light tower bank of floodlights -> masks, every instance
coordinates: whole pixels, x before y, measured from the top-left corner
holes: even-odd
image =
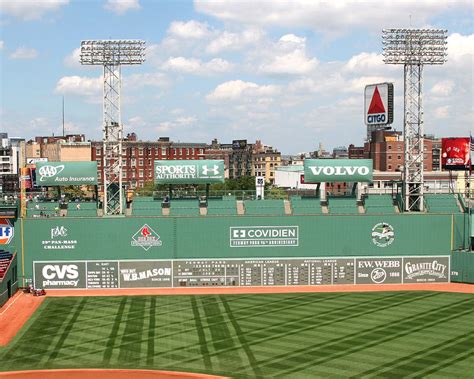
[[[118,215],[123,213],[122,163],[122,149],[123,127],[121,120],[121,104],[120,100],[121,86],[121,65],[136,65],[144,63],[145,51],[145,41],[139,40],[86,40],[81,42],[80,62],[84,65],[103,65],[103,184],[103,205],[104,215]]]
[[[404,138],[405,160],[403,176],[403,187],[404,207],[405,211],[424,211],[424,170],[423,165],[424,147],[423,105],[422,100],[423,90],[422,83],[423,65],[440,65],[446,63],[447,49],[447,30],[439,29],[383,29],[383,59],[385,64],[404,64]]]

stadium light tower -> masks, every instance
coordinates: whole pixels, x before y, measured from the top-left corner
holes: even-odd
[[[439,29],[383,29],[383,59],[385,64],[399,64],[404,65],[404,138],[405,160],[403,176],[403,194],[405,211],[424,211],[424,169],[423,165],[424,147],[423,102],[423,65],[441,65],[446,62],[447,52],[447,30]]]
[[[145,41],[139,40],[83,40],[81,44],[80,62],[84,65],[103,65],[103,169],[102,173],[103,187],[103,205],[104,215],[118,215],[123,213],[122,163],[122,150],[123,128],[121,120],[121,103],[120,99],[121,89],[121,65],[138,65],[143,63],[145,59]]]

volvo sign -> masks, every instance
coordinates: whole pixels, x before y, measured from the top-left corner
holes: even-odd
[[[304,163],[304,181],[307,183],[332,182],[372,182],[373,178],[373,169],[372,160],[368,159],[306,159]]]

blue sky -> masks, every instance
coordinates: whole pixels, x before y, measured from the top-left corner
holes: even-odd
[[[473,78],[474,61],[473,6],[472,1],[307,1],[211,1],[80,0],[0,0],[0,86],[0,131],[27,138],[62,133],[61,103],[64,95],[66,107],[66,132],[85,133],[88,139],[101,139],[101,67],[82,67],[77,60],[81,39],[144,39],[148,45],[145,65],[123,67],[122,117],[125,132],[135,131],[142,140],[154,140],[161,136],[168,136],[174,141],[209,142],[214,138],[226,143],[234,139],[261,140],[287,154],[315,150],[320,142],[328,149],[341,145],[362,144],[366,134],[363,118],[363,90],[366,84],[389,81],[395,84],[395,128],[401,131],[403,122],[403,70],[401,66],[384,65],[382,61],[381,29],[393,27],[432,27],[448,29],[448,61],[444,66],[425,67],[425,132],[440,136],[465,136],[473,129],[474,109]]]

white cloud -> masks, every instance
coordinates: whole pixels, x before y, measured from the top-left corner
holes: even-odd
[[[0,13],[20,19],[24,21],[28,21],[42,18],[46,13],[57,11],[60,7],[68,4],[70,0],[40,0],[42,1],[34,0],[0,0]]]
[[[458,61],[464,58],[470,59],[472,64],[474,53],[474,34],[469,35],[465,36],[457,33],[455,33],[448,36],[448,62],[452,61]]]
[[[185,128],[190,126],[195,125],[198,120],[198,118],[194,116],[182,116],[170,121],[166,121],[160,122],[156,128],[154,129],[159,133],[165,133],[172,130],[175,131],[179,129]]]
[[[263,38],[263,34],[262,29],[254,28],[244,30],[242,33],[234,33],[226,31],[222,32],[208,44],[206,48],[206,52],[212,54],[216,54],[225,51],[237,51],[242,49],[250,45],[255,44]]]
[[[35,59],[38,57],[38,53],[35,49],[31,48],[23,47],[19,47],[13,52],[9,55],[10,59],[23,59],[27,60],[31,59]]]
[[[451,80],[446,80],[436,83],[431,89],[431,94],[436,96],[445,97],[450,96],[452,93],[455,85],[453,81]]]
[[[385,69],[389,66],[384,63],[382,54],[363,52],[350,58],[348,62],[344,66],[344,70],[352,72],[363,72],[369,74],[372,72],[377,72],[381,70]]]
[[[2,40],[0,40],[0,50],[4,48],[4,41]]]
[[[225,60],[218,58],[213,59],[207,62],[202,62],[201,60],[194,58],[174,57],[170,57],[162,66],[163,69],[166,70],[184,73],[193,74],[211,74],[229,72],[232,68],[232,64]]]
[[[66,57],[64,60],[64,64],[69,67],[76,68],[82,66],[80,62],[80,56],[81,48],[75,48],[72,53],[67,56]]]
[[[279,56],[275,56],[271,62],[260,65],[259,70],[264,73],[277,74],[286,74],[295,75],[304,74],[308,73],[312,71],[316,68],[318,61],[314,58],[311,59],[307,57],[303,50],[298,49],[287,54]]]
[[[206,99],[211,102],[233,100],[244,100],[248,98],[263,97],[269,97],[277,95],[281,92],[281,87],[274,85],[258,85],[252,82],[246,82],[239,80],[234,80],[223,83],[217,86],[211,93],[206,96]]]
[[[385,0],[366,2],[358,0],[331,1],[287,0],[256,0],[251,2],[194,0],[196,11],[215,17],[225,22],[243,23],[249,25],[258,25],[292,27],[305,27],[330,33],[342,33],[358,28],[369,28],[373,30],[379,30],[383,27],[402,27],[409,26],[410,21],[407,15],[412,15],[413,21],[421,27],[425,26],[429,19],[434,16],[461,7],[472,9],[472,0],[460,0],[455,2],[448,0],[418,0],[415,5],[412,1],[399,1]]]
[[[261,52],[263,62],[258,66],[258,70],[263,73],[271,74],[298,75],[307,74],[314,70],[318,64],[318,60],[315,58],[309,58],[306,53],[306,39],[292,34],[288,34],[282,36],[277,43],[270,46],[267,50]]]
[[[133,89],[147,87],[159,87],[164,88],[169,85],[169,80],[167,76],[163,73],[156,72],[154,73],[147,73],[133,74],[129,76],[123,78],[123,86],[127,89]]]
[[[106,4],[104,6],[105,9],[114,13],[118,15],[122,15],[131,10],[137,10],[141,9],[141,7],[139,3],[139,0],[107,0]]]
[[[82,96],[90,97],[91,96],[97,96],[101,95],[102,87],[102,82],[101,78],[95,78],[75,76],[67,76],[61,78],[56,85],[55,92],[61,94],[66,95],[66,94]]]
[[[178,21],[172,22],[167,32],[171,36],[183,39],[201,39],[209,36],[211,32],[210,32],[208,24],[195,21],[191,20],[192,21],[184,22]]]
[[[441,119],[443,119],[448,118],[450,106],[448,105],[445,106],[437,107],[434,112],[436,118]]]

